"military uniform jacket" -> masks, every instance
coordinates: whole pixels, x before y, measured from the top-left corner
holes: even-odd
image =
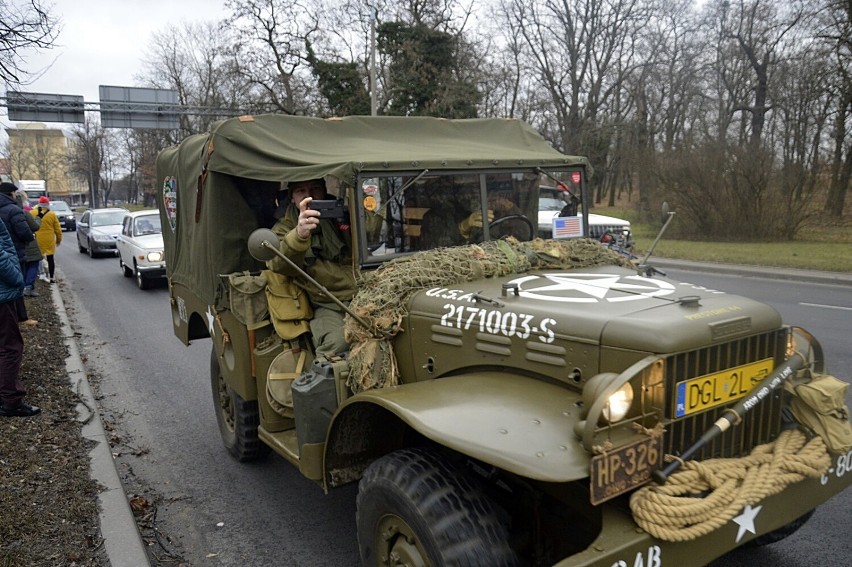
[[[341,301],[348,301],[354,296],[356,289],[356,273],[352,264],[351,235],[348,230],[342,230],[334,220],[322,220],[308,239],[300,239],[296,230],[298,219],[298,208],[294,205],[290,205],[283,217],[271,228],[279,238],[280,251]],[[316,303],[332,303],[318,288],[302,277],[288,264],[280,258],[275,258],[268,263],[270,269],[291,277],[307,291],[312,301]]]

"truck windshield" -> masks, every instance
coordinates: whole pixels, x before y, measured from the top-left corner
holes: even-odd
[[[363,176],[359,178],[356,199],[363,248],[361,256],[367,264],[381,262],[400,255],[421,251],[511,237],[524,241],[536,237],[540,195],[539,188],[545,178],[537,171],[530,169],[471,172],[413,172],[409,174]],[[579,195],[582,176],[579,169],[560,171],[548,171],[549,175],[574,188],[575,193]]]

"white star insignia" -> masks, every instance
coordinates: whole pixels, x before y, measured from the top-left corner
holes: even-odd
[[[596,301],[592,298],[603,299],[610,289],[614,289],[619,279],[619,276],[606,276],[598,278],[592,281],[567,276],[555,275],[547,275],[545,279],[550,280],[551,284],[540,286],[533,291],[537,293],[544,292],[575,291],[592,297],[584,301]]]
[[[206,315],[208,322],[208,327],[211,338],[214,336],[213,324],[215,319],[215,315],[213,311],[213,307],[209,305],[207,310]]]
[[[752,508],[750,504],[746,506],[741,514],[733,518],[733,522],[739,525],[736,542],[739,543],[746,531],[756,535],[756,530],[754,525],[754,521],[756,517],[763,507],[759,506]]]
[[[595,303],[600,301],[615,302],[632,301],[640,299],[668,295],[674,292],[674,287],[666,281],[638,276],[628,276],[617,274],[567,274],[556,273],[552,274],[532,275],[515,279],[511,282],[521,286],[521,295],[529,298],[550,301],[581,303]],[[610,297],[610,292],[616,292]]]

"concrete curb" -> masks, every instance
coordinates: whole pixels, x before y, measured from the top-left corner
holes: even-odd
[[[90,474],[104,489],[99,495],[100,526],[106,552],[112,567],[150,567],[144,545],[117,471],[101,419],[74,336],[59,289],[59,284],[52,286],[52,294],[57,310],[69,355],[65,362],[72,389],[80,396],[81,403],[77,406],[78,420],[83,423],[82,436],[95,442],[95,446],[90,452]]]

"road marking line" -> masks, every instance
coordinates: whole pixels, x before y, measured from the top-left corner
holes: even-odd
[[[831,305],[818,304],[812,303],[800,302],[800,305],[805,306],[816,307],[830,309],[835,309],[852,311],[852,307],[837,306]]]

